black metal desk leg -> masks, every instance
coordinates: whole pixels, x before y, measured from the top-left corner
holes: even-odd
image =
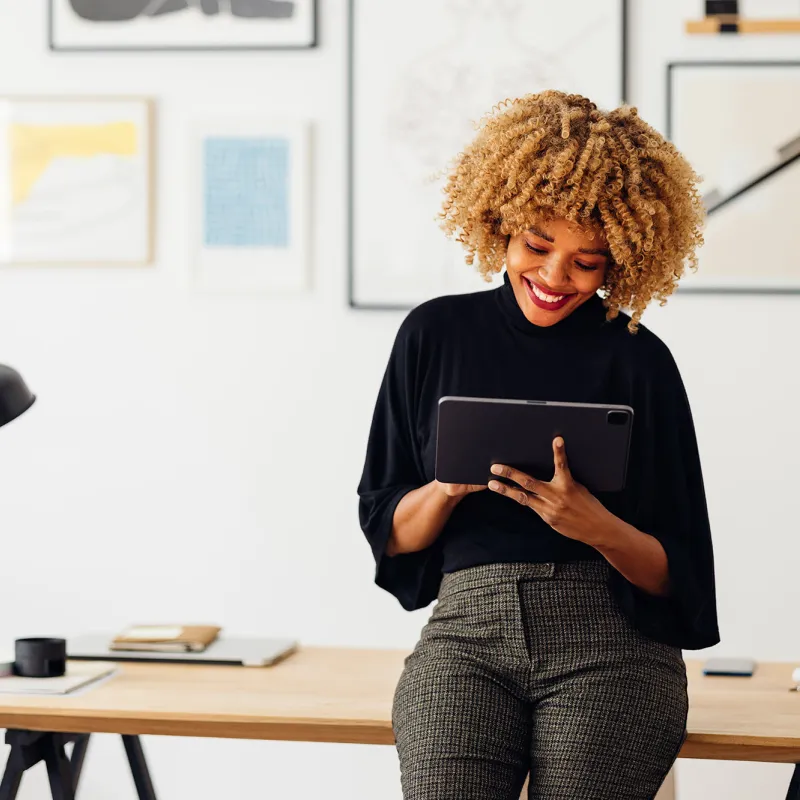
[[[70,764],[72,772],[73,792],[77,792],[78,785],[81,774],[90,737],[89,733],[76,737],[70,759]]]
[[[0,787],[0,800],[15,800],[25,771],[44,760],[46,766],[53,800],[74,800],[75,794],[89,739],[89,734],[77,734],[33,731],[16,729],[6,731],[6,743],[12,746]],[[75,742],[71,758],[67,757],[65,747],[70,742]]]
[[[800,764],[796,764],[795,767],[786,798],[786,800],[800,800]],[[0,800],[4,800],[1,796]]]
[[[11,752],[7,761],[5,770],[0,787],[0,800],[16,800],[17,795],[25,768],[20,762],[19,754],[12,748]]]
[[[44,737],[42,742],[43,756],[47,769],[53,800],[74,800],[73,777],[69,759],[66,754],[63,737],[55,734]]]
[[[155,792],[139,736],[135,735],[122,735],[123,742],[127,755],[139,800],[157,800]]]

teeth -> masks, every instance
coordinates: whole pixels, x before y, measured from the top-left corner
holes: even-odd
[[[530,283],[533,292],[537,297],[546,302],[552,303],[556,303],[562,300],[566,295],[549,295],[542,292],[539,288],[532,283]]]

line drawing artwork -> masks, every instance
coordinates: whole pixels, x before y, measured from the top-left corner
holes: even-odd
[[[602,14],[595,14],[570,31],[570,36],[551,51],[539,40],[533,46],[521,38],[517,22],[525,7],[525,0],[444,0],[444,9],[450,21],[444,30],[448,35],[445,39],[416,58],[410,68],[397,78],[390,91],[398,100],[395,108],[386,121],[385,133],[399,151],[407,149],[416,166],[431,174],[440,170],[466,142],[479,118],[502,99],[527,92],[578,84],[578,76],[570,63],[569,55],[588,35],[609,27],[610,20]],[[494,40],[499,57],[492,60],[492,67],[489,71],[474,54],[482,47],[491,47]]]
[[[407,308],[438,294],[490,288],[473,267],[465,266],[463,249],[442,235],[437,218],[449,166],[473,137],[482,118],[504,100],[552,88],[586,95],[602,107],[618,106],[624,74],[624,2],[587,0],[558,4],[540,0],[417,0],[378,6],[368,0],[351,0],[352,33],[350,71],[351,173],[350,217],[349,302],[356,307]],[[387,248],[385,226],[387,217],[402,236]]]

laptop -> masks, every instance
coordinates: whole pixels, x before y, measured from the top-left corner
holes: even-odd
[[[211,644],[202,652],[167,653],[163,652],[129,651],[110,650],[109,645],[114,636],[106,634],[91,634],[67,639],[67,658],[71,660],[89,660],[147,662],[188,663],[215,665],[254,666],[258,667],[271,666],[296,651],[298,644],[296,640],[280,638],[262,638],[230,637],[222,636]]]

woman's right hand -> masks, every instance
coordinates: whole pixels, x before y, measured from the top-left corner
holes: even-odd
[[[487,485],[459,484],[444,483],[436,481],[439,488],[446,496],[453,498],[461,498],[466,495],[487,489]]]

